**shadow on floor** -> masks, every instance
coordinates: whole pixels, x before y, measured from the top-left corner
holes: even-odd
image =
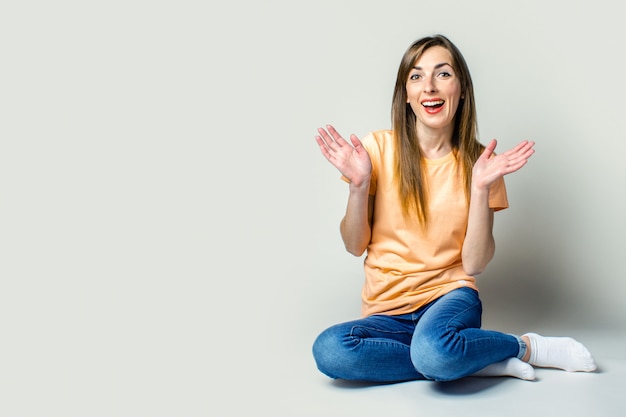
[[[459,380],[446,382],[433,382],[431,386],[432,390],[439,394],[445,395],[456,396],[475,395],[495,388],[505,382],[512,379],[509,377],[468,377]],[[530,384],[536,381],[528,381]]]

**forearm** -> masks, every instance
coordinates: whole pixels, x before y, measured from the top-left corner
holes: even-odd
[[[489,206],[489,190],[472,188],[469,211],[468,224],[466,235],[462,249],[462,260],[464,269],[467,274],[473,276],[482,273],[493,257],[495,250],[495,242],[493,236],[493,211]]]
[[[356,256],[362,255],[370,241],[371,235],[371,198],[369,195],[369,181],[366,181],[359,185],[350,184],[350,192],[345,215],[340,224],[340,230],[343,241],[347,251]]]

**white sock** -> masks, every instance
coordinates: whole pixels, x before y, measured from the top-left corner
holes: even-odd
[[[529,363],[534,366],[543,367],[559,368],[571,372],[590,372],[597,369],[595,360],[585,346],[570,337],[544,337],[534,333],[528,333],[523,336],[527,336],[530,341],[530,354]]]
[[[516,358],[509,358],[509,359],[489,365],[481,370],[473,374],[472,376],[486,377],[493,376],[511,376],[526,380],[535,380],[535,370],[531,365]]]

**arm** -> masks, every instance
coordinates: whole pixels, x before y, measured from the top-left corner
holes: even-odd
[[[355,256],[361,256],[369,244],[371,237],[371,224],[373,212],[374,197],[368,194],[369,184],[369,180],[365,189],[350,186],[350,193],[346,213],[340,224],[340,230],[343,241],[347,251]]]
[[[471,276],[477,275],[483,272],[487,265],[492,259],[495,252],[495,241],[492,233],[493,227],[494,215],[493,211],[489,206],[489,190],[478,189],[472,186],[469,211],[468,224],[466,235],[462,249],[462,260],[464,269],[467,274]]]
[[[351,145],[331,126],[327,126],[327,130],[322,128],[318,129],[319,135],[315,137],[322,153],[330,163],[334,166],[350,181],[348,202],[345,215],[341,222],[340,231],[346,250],[356,256],[360,256],[365,250],[371,238],[371,222],[373,210],[373,197],[368,195],[372,168],[369,155],[358,138],[354,135],[350,136]]]
[[[497,180],[505,175],[515,172],[525,165],[534,152],[534,142],[524,141],[512,149],[499,155],[495,155],[494,151],[497,143],[495,139],[488,144],[483,153],[478,159],[473,167],[468,221],[468,226],[462,250],[462,260],[465,272],[469,275],[477,275],[483,272],[495,253],[495,242],[493,236],[493,211],[489,206],[489,188]]]

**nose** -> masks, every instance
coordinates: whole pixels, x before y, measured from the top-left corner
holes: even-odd
[[[431,93],[436,91],[436,87],[434,77],[430,76],[425,78],[424,87],[424,92],[428,92]]]

